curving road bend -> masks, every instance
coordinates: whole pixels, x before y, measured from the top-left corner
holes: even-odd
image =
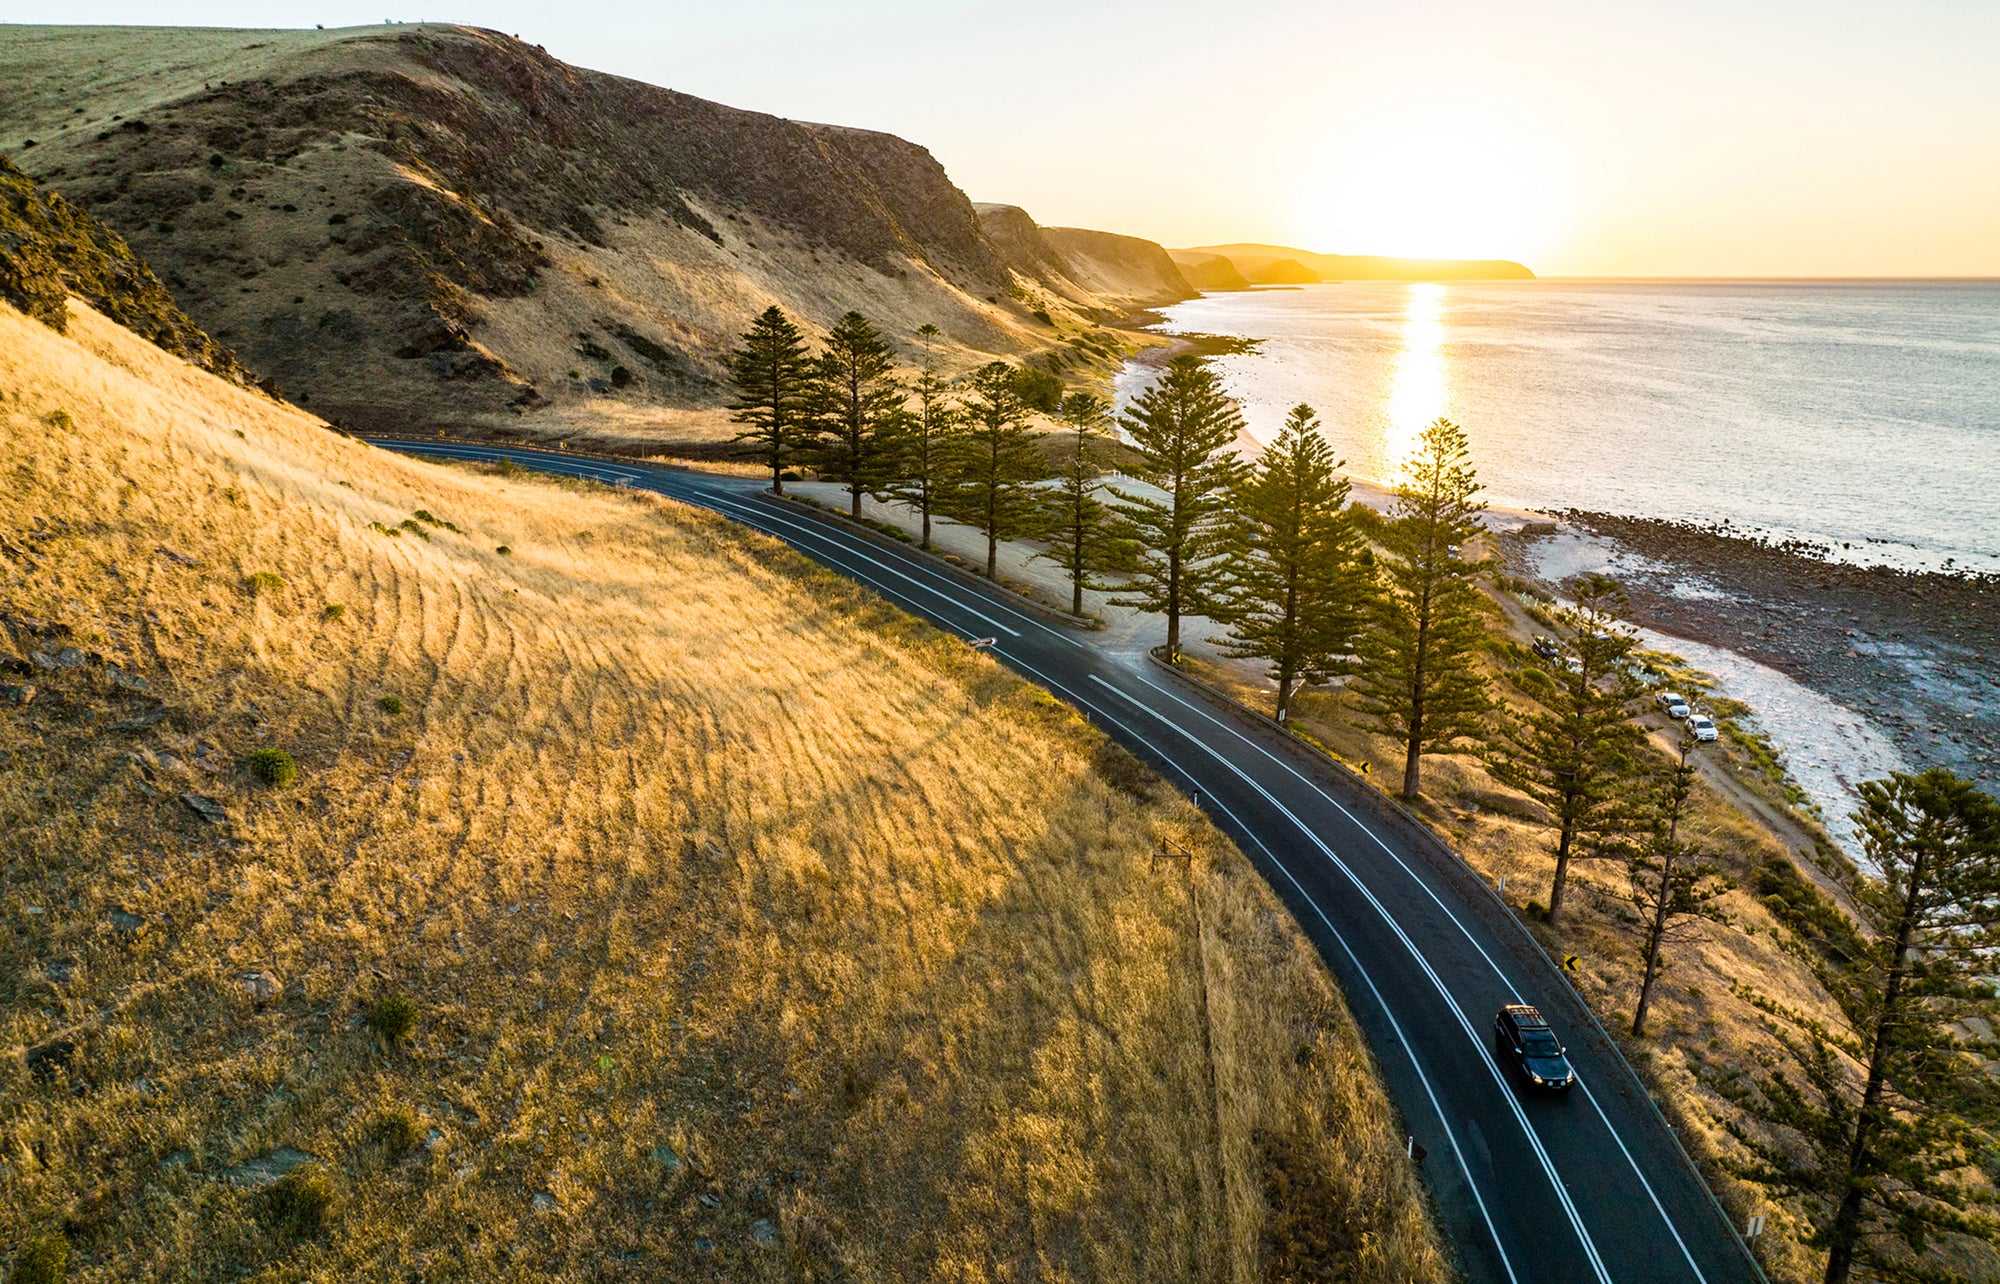
[[[653,491],[724,514],[780,540],[946,630],[970,638],[993,637],[995,657],[1085,712],[1099,727],[1185,788],[1270,880],[1340,981],[1423,1159],[1423,1171],[1468,1280],[1530,1284],[1722,1283],[1763,1277],[1629,1067],[1515,916],[1443,846],[1363,786],[1344,778],[1264,723],[1210,698],[1142,657],[1109,654],[995,589],[894,545],[766,495],[761,482],[528,449],[449,442],[370,439],[377,446],[429,456],[519,465]],[[1580,1082],[1566,1100],[1529,1096],[1493,1053],[1493,1014],[1508,1001],[1539,1005],[1564,1036]]]

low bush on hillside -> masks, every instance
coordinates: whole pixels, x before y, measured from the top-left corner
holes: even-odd
[[[277,592],[283,590],[286,584],[282,576],[275,572],[267,570],[261,570],[248,575],[244,582],[245,591],[254,597]]]
[[[396,1044],[407,1038],[413,1031],[417,1022],[418,1012],[415,1002],[402,994],[391,994],[378,999],[370,1009],[367,1019],[368,1026],[387,1043]]]
[[[377,701],[378,708],[383,712],[392,716],[400,715],[404,710],[404,704],[398,696],[391,694],[380,697]]]
[[[422,1141],[423,1131],[414,1113],[405,1105],[397,1105],[386,1110],[374,1119],[369,1128],[368,1141],[383,1162],[394,1163],[415,1150]]]
[[[67,1278],[70,1247],[66,1238],[59,1232],[32,1239],[18,1252],[13,1273],[10,1278],[13,1284],[62,1284]]]
[[[244,757],[244,765],[253,777],[263,784],[275,788],[288,786],[297,780],[299,772],[295,762],[288,752],[280,748],[264,747],[252,751]]]
[[[326,1229],[336,1213],[339,1200],[338,1189],[330,1172],[319,1162],[306,1162],[286,1173],[264,1196],[264,1212],[271,1225],[303,1238],[317,1237]]]

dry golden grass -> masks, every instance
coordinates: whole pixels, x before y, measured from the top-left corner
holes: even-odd
[[[33,704],[0,708],[0,1040],[0,1254],[51,1227],[68,1228],[81,1278],[255,1278],[1231,1279],[1323,1269],[1343,1279],[1444,1279],[1450,1271],[1364,1046],[1313,952],[1245,861],[1191,811],[1066,710],[975,654],[768,541],[655,497],[411,462],[322,431],[310,418],[191,371],[79,308],[67,340],[0,306],[0,609],[70,631],[15,646],[74,646],[103,660],[37,676]],[[305,1213],[220,1175],[283,1147],[316,1156],[336,1202],[322,1230]],[[257,786],[239,762],[257,746],[287,749],[302,773],[288,789]],[[415,1000],[415,1032],[390,1046],[363,1019],[395,993]],[[1148,853],[1170,835],[1200,853],[1191,876],[1149,868]],[[22,1052],[71,1043],[68,1068],[38,1080]],[[1329,1259],[1303,1263],[1300,1227],[1336,1228]],[[183,792],[221,802],[227,824],[199,820]]]

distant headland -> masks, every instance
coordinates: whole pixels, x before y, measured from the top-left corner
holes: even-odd
[[[1260,285],[1288,285],[1350,280],[1441,280],[1534,279],[1535,273],[1518,262],[1501,260],[1427,259],[1379,256],[1322,254],[1283,246],[1260,244],[1229,244],[1170,250],[1171,258],[1195,288],[1205,290],[1244,289]]]

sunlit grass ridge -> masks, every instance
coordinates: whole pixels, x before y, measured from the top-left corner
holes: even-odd
[[[70,644],[103,660],[41,674],[32,704],[0,709],[0,909],[9,920],[0,997],[0,1247],[66,1226],[81,1265],[111,1277],[208,1278],[240,1265],[276,1278],[712,1277],[794,1279],[1248,1278],[1316,1250],[1287,1229],[1309,1224],[1330,1243],[1319,1263],[1353,1278],[1443,1278],[1446,1267],[1366,1052],[1311,949],[1238,853],[1071,713],[991,663],[769,541],[655,497],[417,463],[380,453],[185,367],[81,310],[65,339],[0,307],[0,531],[0,587],[16,650]],[[321,1230],[282,1218],[242,1164],[288,1149],[318,1160],[336,1195]],[[258,748],[284,749],[298,773],[284,789],[257,784],[243,761]],[[1147,860],[1167,836],[1199,853],[1192,877]],[[21,1052],[69,1043],[64,1066],[37,1079]],[[415,1007],[401,1038],[370,1018],[398,995]],[[204,822],[181,795],[221,803],[227,824]],[[283,586],[240,591],[261,570]]]

